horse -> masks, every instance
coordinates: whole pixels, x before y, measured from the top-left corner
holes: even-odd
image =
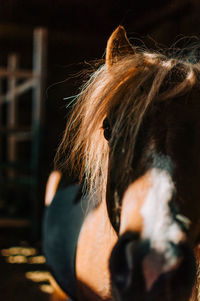
[[[70,163],[73,170],[79,168],[80,178],[87,190],[87,204],[77,240],[74,263],[76,288],[76,300],[152,301],[175,301],[198,301],[198,277],[200,226],[200,66],[198,60],[198,49],[194,46],[191,51],[177,50],[168,54],[139,48],[131,44],[123,27],[119,26],[112,34],[107,43],[105,62],[90,77],[75,100],[70,118],[56,156],[59,167],[61,157],[65,165]]]

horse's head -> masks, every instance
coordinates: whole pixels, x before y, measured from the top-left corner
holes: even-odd
[[[131,57],[138,56],[138,65],[133,72],[130,66],[124,73],[131,72],[123,82],[119,83],[118,92],[120,96],[113,106],[111,104],[109,112],[104,122],[104,135],[109,145],[109,154],[107,190],[107,207],[112,224],[119,234],[119,239],[112,253],[110,263],[113,293],[117,300],[179,300],[189,300],[195,276],[195,262],[192,249],[198,241],[200,213],[200,184],[200,93],[196,86],[195,69],[191,64],[147,54],[135,54]],[[129,55],[133,50],[126,38],[123,28],[118,28],[111,37],[107,49],[108,68],[115,68],[114,64],[119,64],[124,55],[120,50],[128,49]]]
[[[96,194],[99,202],[106,200],[109,218],[114,229],[119,235],[119,239],[111,255],[110,264],[111,282],[114,299],[122,301],[163,300],[172,300],[185,301],[189,299],[196,272],[194,256],[192,250],[197,244],[199,233],[200,209],[200,100],[199,80],[200,76],[200,63],[191,63],[188,58],[170,58],[158,53],[151,53],[133,48],[129,42],[123,27],[119,27],[109,38],[106,55],[106,64],[100,67],[91,77],[80,94],[60,148],[61,152],[66,152],[66,145],[71,145],[71,157],[73,161],[81,164],[85,179],[89,182],[90,192]]]

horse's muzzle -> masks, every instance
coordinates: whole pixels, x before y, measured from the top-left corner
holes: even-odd
[[[169,249],[162,253],[151,249],[150,243],[147,239],[142,241],[137,233],[129,232],[125,232],[119,239],[112,252],[110,260],[111,283],[114,300],[121,301],[127,301],[131,300],[138,301],[144,301],[148,300],[157,301],[162,299],[162,301],[171,301],[175,300],[184,301],[188,301],[194,281],[196,273],[195,259],[191,250],[186,244],[176,245],[169,242]]]

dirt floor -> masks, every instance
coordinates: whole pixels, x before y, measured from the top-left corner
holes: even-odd
[[[40,243],[33,244],[29,242],[27,230],[23,229],[8,229],[0,228],[0,301],[49,301],[52,290],[48,279],[50,274],[45,263],[45,258],[42,256]]]

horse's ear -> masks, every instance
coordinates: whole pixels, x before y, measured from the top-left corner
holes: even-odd
[[[109,39],[107,44],[106,53],[106,64],[108,68],[112,66],[112,65],[120,60],[120,59],[128,54],[134,54],[135,52],[135,50],[129,41],[127,37],[126,32],[123,26],[119,26],[112,34]]]

